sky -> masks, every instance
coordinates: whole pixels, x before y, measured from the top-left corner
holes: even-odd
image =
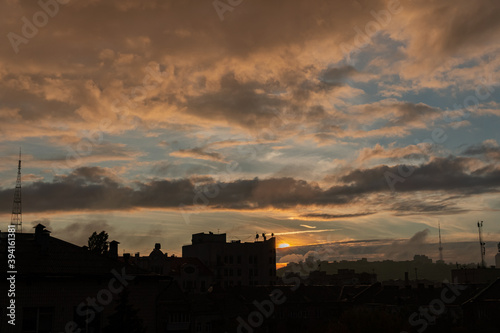
[[[417,252],[438,260],[438,222],[441,227],[446,262],[480,262],[476,221],[483,220],[488,264],[493,264],[500,236],[500,57],[500,1],[424,0],[297,1],[231,0],[201,1],[105,0],[7,0],[0,3],[2,46],[0,50],[0,214],[4,230],[10,221],[19,152],[22,148],[23,232],[30,232],[38,222],[47,226],[54,236],[83,246],[92,232],[104,230],[120,244],[120,252],[148,254],[158,241],[166,253],[180,255],[182,246],[191,242],[191,234],[208,231],[226,233],[229,240],[253,241],[256,233],[274,233],[280,247],[291,246],[279,261],[302,260],[310,249],[320,259],[411,259]]]

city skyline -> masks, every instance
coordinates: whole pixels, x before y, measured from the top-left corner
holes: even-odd
[[[226,233],[229,240],[253,241],[256,233],[276,234],[278,248],[290,247],[281,264],[306,257],[308,252],[321,258],[411,259],[415,253],[438,259],[438,226],[440,222],[445,262],[480,262],[477,221],[484,221],[483,237],[486,243],[486,263],[492,266],[500,236],[500,133],[500,58],[499,4],[493,1],[402,1],[387,0],[306,4],[295,0],[284,6],[263,1],[166,2],[98,1],[87,3],[62,1],[31,3],[8,1],[1,5],[3,46],[0,50],[0,214],[6,231],[11,215],[19,151],[22,147],[23,232],[32,232],[32,227],[41,222],[58,237],[83,246],[93,231],[105,231],[128,252],[148,252],[154,243],[162,243],[166,252],[180,255],[182,246],[190,243],[191,235],[200,232]]]

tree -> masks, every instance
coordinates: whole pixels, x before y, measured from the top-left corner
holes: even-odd
[[[116,303],[115,312],[108,317],[108,325],[102,330],[106,333],[113,333],[117,332],[124,333],[143,333],[146,331],[143,324],[143,320],[137,315],[138,311],[129,303],[129,292],[126,287],[119,295]]]
[[[107,241],[108,237],[108,235],[105,231],[101,231],[98,235],[97,232],[93,232],[93,234],[89,237],[88,242],[88,249],[93,252],[97,254],[103,254],[107,252],[109,242]]]

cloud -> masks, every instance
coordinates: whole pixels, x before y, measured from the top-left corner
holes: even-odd
[[[444,214],[448,215],[455,214],[459,214],[469,211],[466,209],[462,209],[458,208],[452,203],[442,203],[410,201],[401,201],[391,206],[391,209],[396,212],[395,216],[420,215],[424,214],[427,215],[437,215]]]
[[[413,255],[418,253],[423,245],[427,243],[427,239],[430,232],[429,228],[415,233],[410,239],[406,240],[398,241],[394,241],[385,251],[385,256],[388,258],[394,258],[394,260],[407,260],[413,257]]]
[[[370,261],[397,260],[412,260],[415,254],[426,255],[434,260],[438,260],[438,246],[436,234],[432,239],[428,228],[417,232],[409,239],[380,239],[370,240],[348,241],[311,245],[289,247],[277,250],[277,261],[281,263],[293,262],[297,263],[303,261],[312,256],[316,260],[326,260],[331,262],[345,260],[358,260],[362,258],[366,258]],[[478,259],[478,255],[476,254],[477,242],[462,241],[460,242],[443,242],[443,252],[445,262],[458,262],[463,264],[470,263],[477,263]],[[496,243],[487,243],[487,253],[496,252]]]
[[[385,187],[391,182],[395,183],[395,187],[398,192],[431,191],[454,191],[458,193],[485,193],[498,190],[496,189],[500,184],[500,170],[492,165],[486,166],[481,166],[478,161],[470,158],[448,156],[450,157],[434,157],[430,162],[418,166],[404,165],[389,166],[383,165],[368,169],[359,169],[352,171],[341,177],[342,181],[352,185],[343,188],[346,193],[358,193],[377,192],[384,191]],[[394,176],[401,177],[394,181]]]
[[[368,212],[364,213],[346,214],[330,214],[312,213],[300,215],[300,217],[310,219],[308,218],[315,219],[329,220],[336,219],[350,218],[364,216],[375,214],[374,212]]]
[[[428,0],[415,3],[405,3],[403,12],[394,17],[393,23],[388,26],[389,35],[396,40],[404,41],[407,45],[404,51],[407,57],[402,63],[400,74],[405,78],[420,78],[425,80],[425,76],[432,73],[442,66],[446,67],[449,60],[474,58],[490,51],[497,47],[500,30],[500,24],[496,18],[500,12],[500,5],[493,0],[470,2],[464,0],[456,1],[444,1],[437,3]]]
[[[472,145],[466,148],[462,153],[463,155],[470,156],[476,156],[481,155],[486,156],[487,160],[494,161],[500,161],[500,148],[497,142],[493,139],[489,139],[491,140],[486,140],[482,143],[477,145]]]
[[[403,147],[393,147],[385,148],[378,143],[372,148],[366,147],[360,150],[357,162],[362,163],[375,159],[387,159],[392,161],[413,160],[428,160],[430,157],[434,149],[435,149],[432,144],[425,143],[421,143],[416,145],[410,145]]]
[[[391,172],[394,178],[403,170],[408,170],[409,166],[399,165],[390,167],[383,165],[372,168],[352,170],[337,178],[339,184],[323,189],[316,183],[292,178],[244,179],[225,182],[207,178],[199,184],[189,179],[158,179],[145,182],[134,182],[127,185],[108,170],[96,167],[82,167],[65,176],[56,176],[52,182],[34,181],[23,188],[26,211],[105,210],[127,210],[139,208],[177,208],[181,205],[190,206],[206,209],[248,209],[253,210],[273,208],[287,209],[299,207],[316,206],[330,207],[362,202],[369,204],[373,194],[389,194],[391,190],[386,175]],[[428,163],[413,167],[413,172],[394,185],[397,192],[406,193],[424,191],[441,192],[453,196],[467,196],[484,193],[497,192],[500,185],[500,170],[493,165],[485,165],[474,159],[451,156],[447,158],[434,158]],[[387,209],[401,212],[426,213],[447,211],[451,213],[460,212],[448,204],[426,202],[404,202],[402,197],[398,202],[391,204]],[[327,214],[308,214],[300,217],[325,219],[344,218],[371,214],[365,211],[360,213],[335,215]],[[4,208],[11,199],[11,189],[5,189],[0,192]]]
[[[189,158],[207,160],[218,162],[226,162],[224,158],[220,153],[214,152],[209,152],[205,151],[205,148],[201,147],[196,147],[191,149],[182,149],[173,152],[169,154],[171,156],[185,158]]]

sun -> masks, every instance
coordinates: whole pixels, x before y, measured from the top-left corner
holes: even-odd
[[[290,244],[286,243],[282,243],[278,245],[278,248],[285,248],[290,247]]]

